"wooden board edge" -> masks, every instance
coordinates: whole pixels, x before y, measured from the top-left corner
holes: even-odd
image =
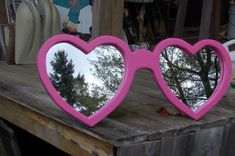
[[[17,126],[38,137],[45,141],[66,152],[69,154],[74,155],[80,154],[85,156],[88,155],[96,155],[109,156],[113,155],[113,151],[114,149],[113,145],[104,142],[81,132],[75,130],[69,127],[47,117],[28,108],[13,102],[0,96],[0,111],[0,117]]]

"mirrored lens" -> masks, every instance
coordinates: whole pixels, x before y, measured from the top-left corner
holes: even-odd
[[[124,61],[123,57],[119,51],[114,47],[110,45],[102,45],[93,50],[92,52],[87,55],[83,52],[77,48],[70,44],[66,43],[59,43],[51,48],[47,54],[46,59],[47,72],[52,84],[57,91],[60,96],[72,107],[79,112],[87,116],[91,116],[93,114],[110,101],[113,97],[117,91],[122,80],[124,73]]]
[[[170,89],[173,94],[194,111],[195,111],[207,101],[211,96],[216,88],[217,85],[220,78],[221,74],[220,62],[213,49],[209,47],[207,47],[199,51],[196,55],[192,57],[187,55],[184,51],[176,47],[170,46],[172,47],[168,47],[162,52],[160,60],[160,66],[161,72],[163,77]]]

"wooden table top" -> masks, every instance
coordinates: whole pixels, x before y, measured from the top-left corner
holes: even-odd
[[[36,69],[36,65],[8,65],[4,62],[0,60],[0,117],[5,119],[37,136],[63,150],[71,154],[82,151],[85,156],[92,153],[97,153],[101,155],[107,155],[112,153],[115,147],[148,141],[158,140],[163,136],[171,136],[183,134],[201,129],[223,125],[235,121],[235,91],[231,89],[218,105],[200,120],[195,121],[183,116],[163,116],[158,113],[159,108],[164,106],[171,110],[173,107],[165,98],[155,83],[150,72],[146,71],[142,71],[138,72],[128,95],[120,106],[107,117],[93,128],[89,128],[58,108],[48,95],[40,82]],[[74,149],[77,145],[81,148]]]

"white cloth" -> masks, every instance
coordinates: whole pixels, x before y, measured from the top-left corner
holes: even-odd
[[[84,34],[90,34],[90,28],[92,25],[92,7],[93,6],[89,5],[80,10],[80,14],[78,20],[80,22],[77,26],[77,31]],[[55,5],[60,15],[61,25],[62,28],[63,26],[63,22],[65,21],[70,10],[70,9],[56,5]]]
[[[82,9],[81,8],[79,19],[78,19],[80,23],[78,24],[77,28],[78,32],[82,33],[83,34],[90,34],[91,32],[90,33],[90,28],[92,25],[92,7],[93,6],[89,5],[87,6]]]

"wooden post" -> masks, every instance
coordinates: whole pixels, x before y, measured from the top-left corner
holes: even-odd
[[[215,1],[211,0],[203,0],[202,9],[201,19],[200,30],[199,39],[203,39],[211,37],[210,36],[210,30],[212,22],[211,23],[213,8],[213,2]]]
[[[178,9],[177,10],[177,14],[175,28],[174,37],[182,37],[183,35],[184,26],[185,22],[186,15],[188,3],[188,0],[180,0]]]
[[[138,18],[139,28],[139,41],[142,42],[144,41],[144,22],[145,10],[145,6],[143,3],[139,12],[139,16],[136,18]]]
[[[0,24],[8,24],[8,18],[7,13],[5,0],[0,0]]]
[[[221,0],[214,0],[213,9],[212,17],[211,30],[210,29],[211,33],[211,38],[216,39],[220,38],[219,37],[220,26],[221,16],[221,2],[222,4]]]
[[[0,59],[5,59],[6,55],[5,42],[4,38],[3,29],[2,25],[0,25]]]
[[[92,38],[95,38],[101,35],[112,35],[114,36],[121,37],[122,33],[122,24],[123,18],[124,4],[124,0],[95,0],[93,6],[93,19],[92,34]]]
[[[6,59],[8,64],[15,64],[15,26],[14,24],[10,25],[11,24],[5,24],[7,25],[3,25],[4,34],[5,38],[6,50]]]

